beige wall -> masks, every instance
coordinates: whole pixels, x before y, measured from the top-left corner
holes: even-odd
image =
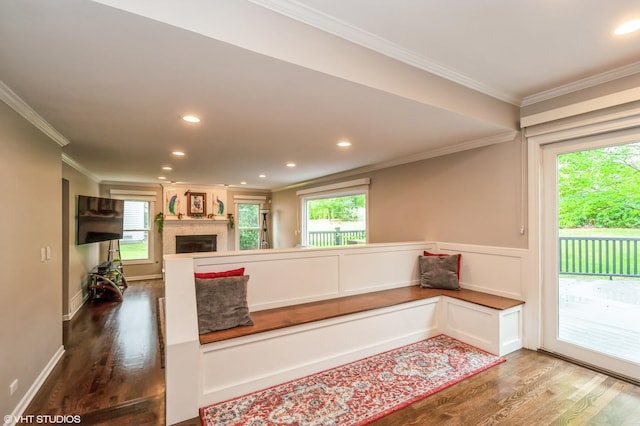
[[[162,235],[157,232],[155,221],[153,221],[152,231],[154,240],[153,245],[154,254],[152,263],[125,263],[124,274],[129,280],[157,276],[161,276],[162,272]],[[111,189],[138,191],[156,191],[156,200],[153,206],[152,221],[156,214],[163,211],[163,189],[161,185],[146,185],[122,183],[116,184],[100,184],[100,196],[107,198],[112,198]],[[101,243],[101,259],[106,261],[107,255],[108,243]]]
[[[301,242],[301,238],[297,231],[300,228],[297,216],[299,212],[299,202],[296,194],[297,188],[293,190],[280,191],[272,193],[272,210],[273,248],[290,248]]]
[[[6,105],[0,101],[0,181],[3,206],[0,210],[0,233],[2,240],[0,247],[0,299],[2,303],[0,315],[0,414],[11,414],[30,387],[62,345],[62,278],[61,193],[62,183],[61,148]],[[9,385],[15,379],[19,379],[19,389],[13,396],[9,396]],[[51,259],[41,262],[41,248],[51,247]]]
[[[369,197],[369,243],[383,242],[431,240],[505,247],[527,248],[527,238],[519,233],[522,220],[521,192],[522,147],[519,135],[512,141],[376,171],[343,179],[343,181],[361,177],[371,177]],[[298,200],[295,194],[300,188],[273,193],[273,198],[275,245],[280,248],[291,247],[300,242],[300,236],[296,234],[298,209]]]
[[[72,314],[77,307],[73,304],[74,298],[80,297],[84,298],[88,296],[87,273],[100,262],[98,244],[92,244],[76,245],[76,220],[77,210],[76,205],[78,195],[99,196],[99,184],[67,164],[63,164],[62,169],[63,178],[69,180],[69,195],[68,200],[69,206],[68,210],[69,214],[68,255],[69,262],[68,271],[68,284],[64,292],[66,298],[63,302],[63,315]]]

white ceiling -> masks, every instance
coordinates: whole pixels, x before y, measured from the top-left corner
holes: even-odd
[[[575,88],[588,85],[592,78],[610,78],[640,71],[640,33],[615,38],[613,28],[626,19],[640,17],[638,0],[585,0],[551,1],[529,0],[461,0],[451,1],[383,0],[227,0],[139,1],[115,0],[0,0],[0,79],[5,99],[24,101],[60,134],[66,160],[105,181],[160,182],[157,176],[186,183],[239,185],[242,180],[251,188],[273,189],[356,168],[396,163],[504,140],[517,126],[518,106]],[[201,124],[183,123],[178,117],[186,112],[201,115]],[[340,139],[349,139],[354,145],[344,150],[334,146]],[[171,158],[171,150],[182,149],[188,154],[182,159]],[[298,163],[294,169],[284,167],[289,160]],[[160,170],[165,164],[174,167],[169,173]]]

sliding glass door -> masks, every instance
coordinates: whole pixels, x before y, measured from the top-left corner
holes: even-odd
[[[578,141],[549,144],[543,147],[542,210],[542,253],[543,275],[542,299],[543,347],[548,350],[640,381],[640,137],[628,133],[587,138]]]

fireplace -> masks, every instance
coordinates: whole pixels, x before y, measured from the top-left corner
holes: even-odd
[[[210,252],[217,251],[217,236],[215,233],[210,235],[176,235],[176,253]]]

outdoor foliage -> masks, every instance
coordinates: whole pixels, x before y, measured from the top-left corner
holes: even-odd
[[[239,204],[238,207],[239,212],[238,217],[239,242],[240,250],[255,249],[259,249],[259,222],[260,218],[259,211],[259,204]]]
[[[239,237],[240,243],[240,250],[245,250],[256,249],[260,248],[259,245],[259,230],[255,229],[244,229],[240,231]]]
[[[365,208],[365,195],[355,195],[353,196],[347,196],[332,198],[326,198],[314,200],[310,200],[307,205],[308,207],[308,217],[310,220],[325,219],[337,219],[344,222],[358,221],[358,208]]]
[[[640,228],[640,143],[631,144],[565,154],[558,157],[559,215],[559,228],[593,227],[598,228]]]

